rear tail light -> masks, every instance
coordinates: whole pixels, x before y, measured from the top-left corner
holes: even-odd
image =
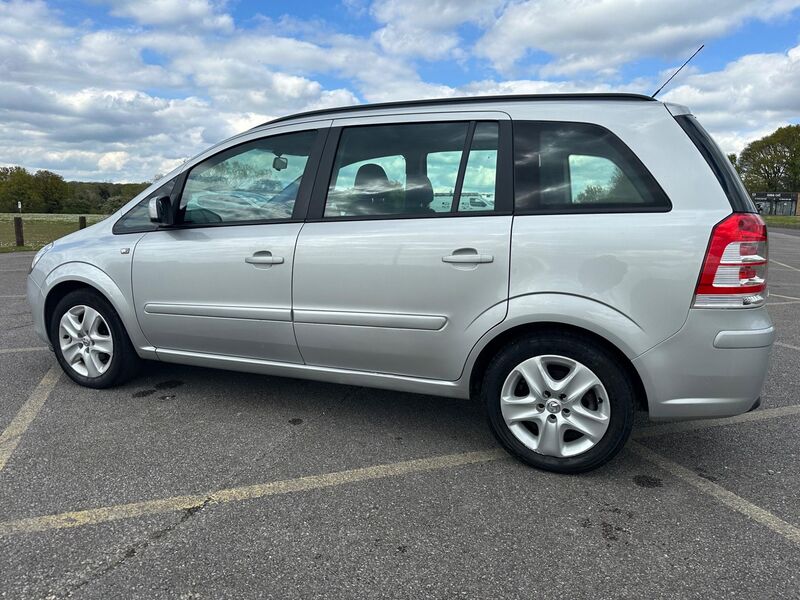
[[[693,306],[697,308],[745,308],[761,306],[765,303],[768,253],[766,225],[759,215],[754,213],[734,213],[714,227],[697,286]]]

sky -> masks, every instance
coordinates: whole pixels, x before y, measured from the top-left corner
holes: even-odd
[[[738,152],[748,143],[783,125],[800,122],[800,0],[329,0],[325,1],[167,0],[0,0],[0,164],[52,170],[72,180],[147,181],[168,171],[214,143],[274,117],[316,108],[403,99],[487,94],[616,91],[651,94],[702,42],[706,47],[658,98],[688,105],[727,152]]]

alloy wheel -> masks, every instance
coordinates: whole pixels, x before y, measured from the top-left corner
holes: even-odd
[[[540,454],[561,458],[576,456],[591,449],[604,437],[609,425],[611,410],[607,392],[599,378],[591,369],[571,358],[555,355],[543,355],[530,358],[517,365],[506,378],[501,390],[501,411],[507,427],[516,438],[527,447]]]
[[[59,328],[59,343],[61,352],[65,360],[73,370],[84,377],[95,378],[99,377],[105,373],[111,364],[114,349],[111,331],[104,317],[94,308],[84,305],[77,305],[69,309],[61,318]]]

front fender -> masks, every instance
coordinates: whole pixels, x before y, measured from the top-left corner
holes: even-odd
[[[149,344],[138,323],[132,303],[122,292],[118,286],[110,276],[98,267],[85,262],[74,261],[61,264],[49,273],[42,284],[42,294],[45,299],[55,287],[64,282],[80,282],[99,290],[112,305],[120,317],[132,343],[142,357],[150,358]],[[155,358],[154,352],[151,357]]]

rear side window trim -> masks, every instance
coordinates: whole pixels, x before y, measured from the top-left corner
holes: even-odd
[[[708,133],[702,128],[693,115],[679,115],[674,118],[696,147],[714,174],[728,199],[734,212],[758,213],[757,208],[745,190],[728,159],[722,152]]]
[[[672,203],[669,197],[652,174],[633,151],[615,134],[608,129],[595,123],[572,121],[552,121],[518,120],[514,122],[514,146],[513,150],[514,184],[514,215],[591,214],[636,213],[665,213],[672,211]],[[633,166],[644,180],[648,195],[659,201],[657,205],[616,204],[612,205],[599,205],[585,204],[569,206],[555,206],[549,209],[538,206],[531,208],[521,208],[517,206],[519,198],[518,194],[524,193],[525,185],[520,185],[522,178],[517,162],[518,150],[517,142],[521,137],[519,133],[521,127],[530,126],[588,126],[596,129],[607,135],[612,146],[629,164]],[[540,174],[541,164],[535,170],[532,185],[539,187],[541,181]],[[538,156],[540,151],[539,144],[540,140],[537,136],[537,142],[532,149],[534,154]],[[539,191],[535,189],[534,193],[538,198]]]

